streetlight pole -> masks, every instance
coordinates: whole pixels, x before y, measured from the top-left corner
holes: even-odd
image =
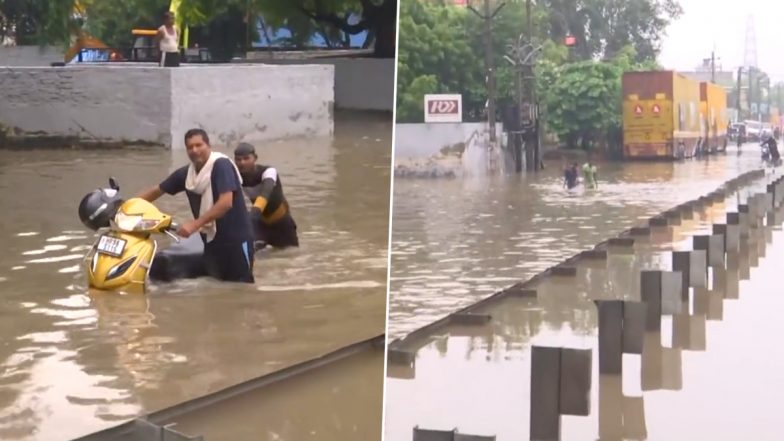
[[[748,90],[747,97],[749,112],[749,116],[751,120],[753,117],[753,106],[752,108],[753,103],[752,92],[753,92],[752,85],[753,87],[752,75],[754,71],[754,67],[749,67],[748,72]]]
[[[737,123],[743,120],[742,114],[741,101],[742,80],[743,66],[738,68],[737,91],[737,95],[736,99],[737,107]]]

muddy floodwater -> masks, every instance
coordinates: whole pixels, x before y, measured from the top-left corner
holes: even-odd
[[[710,234],[713,223],[725,223],[725,211],[736,209],[738,195],[733,195],[695,213],[675,226],[652,228],[650,238],[638,238],[632,248],[609,248],[606,260],[580,262],[576,277],[545,277],[536,284],[537,298],[507,298],[471,312],[491,315],[489,324],[472,327],[451,325],[408,343],[405,348],[416,352],[416,362],[410,366],[389,365],[386,393],[386,441],[407,441],[414,426],[435,430],[458,429],[462,434],[495,436],[498,441],[528,439],[530,423],[531,349],[534,345],[592,349],[593,368],[589,416],[562,416],[561,433],[563,440],[620,440],[679,441],[706,439],[724,441],[744,439],[766,441],[781,439],[778,392],[784,387],[784,359],[777,350],[784,326],[779,316],[784,303],[778,289],[784,257],[784,234],[780,209],[775,225],[753,229],[741,242],[740,251],[727,254],[726,266],[710,269],[707,286],[693,288],[677,314],[662,316],[660,331],[646,331],[641,355],[624,354],[622,375],[598,375],[598,321],[594,299],[618,299],[640,301],[639,273],[644,269],[672,270],[671,250],[688,250],[694,234]],[[689,197],[698,196],[716,188],[718,181]],[[743,164],[726,164],[726,170]],[[764,191],[764,181],[754,189]]]
[[[599,163],[599,190],[584,190],[581,185],[571,192],[563,189],[562,164],[557,161],[548,162],[546,170],[538,175],[487,179],[475,178],[436,180],[396,179],[394,189],[389,334],[393,339],[399,337],[508,286],[527,278],[666,209],[709,192],[725,181],[745,171],[761,167],[761,161],[753,145],[746,145],[744,154],[736,155],[734,148],[726,155],[713,156],[706,160],[678,162]]]
[[[116,176],[125,197],[161,180],[170,172],[188,161],[184,152],[151,149],[0,151],[0,204],[4,209],[0,229],[4,249],[0,257],[0,386],[0,440],[67,440],[256,377],[384,332],[389,206],[391,124],[388,117],[337,113],[334,138],[290,140],[256,145],[261,162],[277,167],[299,228],[300,249],[258,253],[253,286],[224,284],[204,279],[154,286],[146,296],[88,292],[79,263],[95,237],[78,222],[77,205],[86,192],[105,185],[109,176]],[[180,219],[191,218],[184,194],[161,199],[158,207]],[[366,383],[383,376],[382,363],[372,363],[356,369],[358,380]],[[325,384],[308,386],[317,390],[330,387],[331,376],[325,375]],[[344,421],[342,426],[349,440],[352,424]],[[313,408],[314,421],[327,419]],[[333,387],[345,387],[340,377]]]

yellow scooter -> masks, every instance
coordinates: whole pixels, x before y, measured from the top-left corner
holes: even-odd
[[[150,279],[149,273],[159,247],[153,234],[166,234],[179,243],[179,237],[172,233],[175,228],[171,216],[160,211],[151,202],[138,198],[124,200],[119,197],[119,187],[112,177],[109,188],[95,190],[84,197],[79,206],[79,217],[88,228],[101,233],[84,258],[86,275],[90,287],[101,290],[114,291],[145,292]]]

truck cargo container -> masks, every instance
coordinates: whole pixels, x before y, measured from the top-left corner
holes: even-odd
[[[700,130],[701,136],[700,147],[704,152],[711,153],[722,152],[726,151],[728,141],[727,136],[728,121],[727,100],[727,95],[725,90],[720,86],[713,83],[705,82],[700,82],[700,100],[701,126]]]
[[[700,120],[699,116],[700,98],[700,84],[674,71],[642,71],[624,73],[622,80],[623,106],[623,154],[625,159],[662,159],[673,160],[692,157],[696,154],[700,138]]]

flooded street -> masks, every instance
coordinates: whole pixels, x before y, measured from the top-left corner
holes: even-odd
[[[693,286],[689,297],[680,306],[680,312],[662,316],[659,330],[644,331],[642,354],[623,354],[623,371],[621,375],[599,374],[598,317],[594,299],[620,299],[640,302],[640,272],[644,269],[673,270],[671,250],[692,249],[693,235],[710,234],[713,224],[724,223],[726,210],[735,210],[739,195],[733,194],[668,227],[651,227],[650,238],[636,237],[632,247],[608,247],[606,259],[584,260],[577,264],[575,277],[548,276],[537,280],[535,297],[510,296],[471,310],[476,314],[490,314],[488,324],[469,326],[453,324],[406,343],[406,349],[417,353],[412,366],[390,364],[387,383],[386,440],[409,441],[413,426],[435,430],[457,429],[463,434],[493,436],[499,441],[529,439],[532,346],[554,346],[593,350],[589,415],[561,417],[561,439],[566,441],[591,439],[669,441],[704,439],[724,441],[747,439],[764,441],[781,439],[776,392],[784,386],[784,359],[775,352],[784,325],[778,316],[784,304],[776,288],[784,254],[784,232],[780,226],[782,210],[778,211],[776,225],[751,229],[737,251],[727,252],[726,264],[709,269],[706,286]],[[697,193],[678,198],[676,203],[707,193],[722,183],[716,182]],[[765,191],[764,180],[752,186],[755,192]],[[587,248],[612,235],[608,234],[581,247]],[[743,202],[748,189],[739,192]]]
[[[761,167],[761,161],[754,145],[748,143],[739,157],[733,147],[726,155],[717,155],[705,160],[679,162],[599,163],[599,190],[586,192],[580,185],[574,192],[563,189],[562,164],[557,160],[545,164],[548,169],[536,176],[519,176],[487,179],[419,180],[396,179],[394,190],[389,336],[397,338],[510,285],[525,279],[662,211],[712,190],[725,181],[747,170]]]
[[[190,280],[155,286],[146,296],[88,292],[80,264],[95,236],[78,222],[77,205],[86,192],[107,185],[108,176],[116,176],[125,198],[161,181],[172,170],[187,163],[184,149],[172,152],[152,149],[0,151],[0,205],[7,209],[0,221],[0,232],[5,248],[0,257],[0,336],[3,342],[0,352],[0,440],[63,441],[256,377],[384,332],[389,199],[391,127],[388,115],[337,114],[334,138],[293,140],[256,146],[260,163],[274,165],[278,170],[299,231],[300,249],[257,253],[254,286],[223,284],[207,280]],[[160,199],[158,206],[177,220],[192,217],[184,194]],[[370,383],[384,374],[380,361],[356,370],[357,380]],[[351,424],[341,426],[346,440],[350,438]],[[314,420],[328,418],[314,411]],[[170,242],[165,236],[158,241],[164,246]],[[375,392],[380,403],[380,386]]]

